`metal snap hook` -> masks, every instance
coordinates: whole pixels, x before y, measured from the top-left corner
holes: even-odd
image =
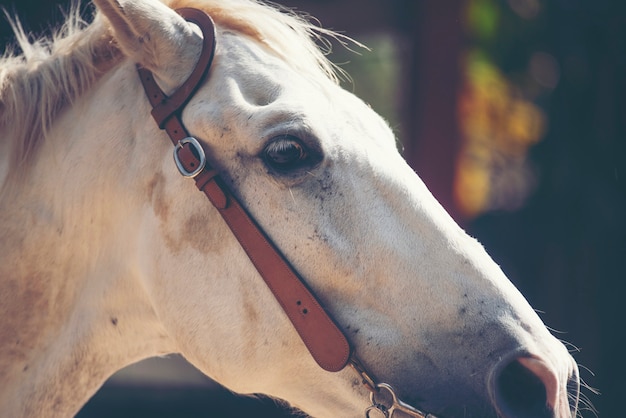
[[[418,418],[436,418],[434,415],[423,412],[399,399],[393,387],[386,383],[380,383],[376,385],[377,391],[370,393],[370,400],[372,404],[366,411],[366,418],[370,417],[369,413],[375,410],[381,412],[384,418],[389,418],[393,417],[395,412],[400,412],[411,417]]]
[[[403,416],[408,416],[414,418],[438,418],[434,415],[423,412],[399,399],[394,388],[390,385],[386,383],[376,383],[366,370],[358,358],[353,354],[350,359],[349,364],[359,377],[364,385],[370,392],[370,401],[371,405],[365,410],[365,418],[393,418],[395,412],[399,412]]]

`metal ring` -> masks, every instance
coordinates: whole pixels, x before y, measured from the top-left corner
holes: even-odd
[[[389,413],[385,407],[381,405],[374,404],[367,408],[365,412],[365,417],[368,418],[389,418]],[[372,416],[371,413],[372,411],[376,412],[377,416]]]
[[[393,387],[386,383],[380,383],[376,385],[378,392],[374,392],[370,393],[370,399],[372,406],[365,412],[367,412],[371,409],[377,409],[382,412],[387,416],[394,417],[396,411],[400,412],[404,415],[416,418],[436,418],[434,415],[423,412],[399,399]],[[383,390],[386,391],[390,398],[378,401],[376,396],[381,394]]]
[[[193,137],[187,137],[178,141],[174,149],[174,159],[177,167],[179,171],[184,177],[193,178],[197,176],[204,168],[206,165],[206,158],[205,153],[201,145],[198,140]],[[195,150],[199,160],[198,167],[191,171],[187,170],[179,159],[178,152],[185,144],[190,144]]]

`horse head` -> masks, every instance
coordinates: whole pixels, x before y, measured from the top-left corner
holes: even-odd
[[[88,392],[92,392],[116,369],[144,357],[178,351],[203,372],[236,392],[263,392],[286,400],[317,417],[362,417],[370,404],[368,390],[349,367],[335,373],[322,370],[310,355],[279,304],[217,211],[176,168],[168,136],[155,124],[135,70],[136,63],[150,71],[165,94],[174,93],[193,70],[201,54],[203,34],[171,9],[189,5],[206,11],[216,22],[217,49],[206,79],[185,106],[180,118],[189,132],[198,141],[221,178],[299,274],[344,335],[368,374],[389,385],[403,401],[438,417],[575,417],[578,392],[577,366],[562,343],[552,336],[535,312],[482,247],[453,221],[398,152],[394,135],[384,120],[362,101],[336,84],[328,64],[308,37],[310,28],[294,17],[255,2],[183,1],[167,6],[157,1],[95,0],[100,13],[93,25],[113,49],[121,51],[116,66],[107,72],[61,116],[36,158],[55,155],[38,173],[63,165],[55,184],[83,204],[70,225],[67,212],[50,212],[69,231],[98,220],[98,233],[93,236],[82,230],[72,237],[91,241],[78,267],[64,271],[85,278],[72,301],[83,308],[65,311],[65,324],[90,324],[92,342],[81,345],[83,356],[100,367],[93,368]],[[49,184],[44,175],[31,175],[34,183]],[[68,342],[79,333],[66,331]],[[76,196],[99,196],[91,201]]]

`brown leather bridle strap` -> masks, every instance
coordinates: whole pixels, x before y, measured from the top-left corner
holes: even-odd
[[[344,368],[350,359],[351,349],[345,336],[339,329],[285,258],[242,206],[216,171],[200,157],[201,146],[196,140],[185,142],[189,135],[182,122],[181,114],[184,107],[196,91],[208,73],[215,52],[215,25],[207,14],[197,9],[183,8],[176,11],[185,19],[194,23],[201,29],[204,37],[201,55],[197,64],[188,80],[171,96],[166,96],[157,84],[149,70],[138,67],[140,78],[153,109],[152,114],[160,128],[167,132],[175,146],[176,159],[187,173],[192,173],[198,187],[217,209],[235,236],[289,318],[316,362],[326,371],[338,371]]]

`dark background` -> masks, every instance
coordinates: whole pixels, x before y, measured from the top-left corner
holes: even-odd
[[[560,331],[559,337],[577,346],[575,357],[582,366],[581,377],[602,395],[585,391],[603,418],[622,416],[626,366],[622,356],[623,313],[626,273],[626,2],[615,0],[553,0],[549,1],[425,0],[286,0],[278,2],[313,14],[326,26],[360,39],[383,34],[395,44],[392,104],[371,102],[375,109],[385,108],[405,146],[405,156],[443,204],[470,233],[479,239],[552,329]],[[488,208],[470,216],[461,209],[454,193],[456,166],[465,135],[458,117],[458,104],[465,81],[462,66],[464,50],[479,43],[505,75],[516,78],[534,50],[548,51],[560,67],[560,77],[549,93],[531,98],[549,120],[540,141],[529,148],[526,157],[538,175],[536,185],[523,204],[513,209]],[[132,389],[114,382],[107,384],[79,415],[84,418],[116,415],[164,417],[201,416],[216,417],[245,416],[254,411],[255,416],[287,416],[286,412],[274,412],[272,401],[242,401],[201,386],[168,388],[134,385]],[[58,3],[40,0],[0,1],[10,12],[17,11],[26,28],[36,33],[43,34],[48,26],[62,19]],[[468,5],[498,11],[500,26],[488,41],[471,33],[466,26]],[[541,5],[541,13],[534,19],[524,20],[511,13],[514,4]],[[356,78],[352,89],[366,97],[369,88]],[[0,37],[7,43],[11,36],[8,24],[0,22]],[[582,411],[584,417],[595,416],[592,411]]]

